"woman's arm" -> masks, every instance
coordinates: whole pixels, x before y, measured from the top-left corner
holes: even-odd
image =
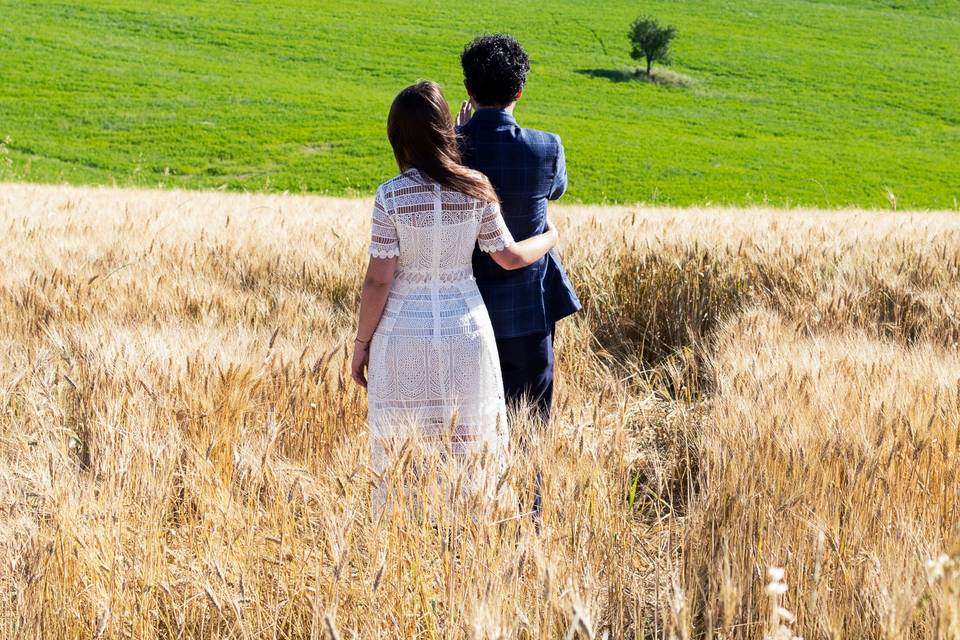
[[[556,245],[559,235],[548,219],[545,232],[522,241],[509,244],[502,249],[490,253],[491,258],[502,268],[508,270],[513,270],[528,266],[536,262],[552,249]]]
[[[357,334],[354,344],[354,352],[351,365],[351,375],[355,381],[363,387],[367,387],[366,370],[369,359],[369,348],[371,339],[380,321],[396,271],[397,256],[385,258],[370,257],[361,294]]]

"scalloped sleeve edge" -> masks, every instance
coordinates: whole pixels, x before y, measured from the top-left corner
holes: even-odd
[[[478,242],[480,249],[485,253],[491,253],[501,251],[516,243],[513,239],[502,237],[493,242]]]
[[[376,258],[384,259],[396,257],[400,256],[400,250],[399,246],[391,247],[384,247],[382,248],[377,246],[371,245],[368,250],[369,256]]]

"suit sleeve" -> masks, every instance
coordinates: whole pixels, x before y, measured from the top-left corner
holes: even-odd
[[[564,149],[559,137],[556,137],[557,145],[557,153],[555,161],[554,173],[554,177],[548,199],[555,200],[561,197],[566,191],[568,184],[567,172],[565,160],[565,154]]]

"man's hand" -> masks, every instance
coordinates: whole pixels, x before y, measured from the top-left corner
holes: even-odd
[[[472,118],[473,106],[471,100],[464,100],[462,103],[456,119],[456,126],[459,127],[464,126]]]

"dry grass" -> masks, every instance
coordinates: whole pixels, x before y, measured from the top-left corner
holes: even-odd
[[[0,636],[29,638],[670,637],[759,638],[792,632],[808,638],[960,638],[960,260],[960,219],[956,215],[558,207],[566,260],[588,309],[560,329],[558,420],[552,433],[541,437],[517,419],[509,471],[500,480],[527,505],[534,468],[544,467],[547,500],[541,536],[526,517],[498,523],[496,510],[473,503],[451,508],[432,482],[419,489],[432,519],[393,513],[371,522],[363,396],[344,372],[368,226],[367,201],[0,185],[0,565]],[[395,482],[415,468],[447,470],[409,446],[387,475]],[[767,566],[784,566],[787,594],[765,594]],[[798,615],[794,623],[771,606],[780,604]]]

